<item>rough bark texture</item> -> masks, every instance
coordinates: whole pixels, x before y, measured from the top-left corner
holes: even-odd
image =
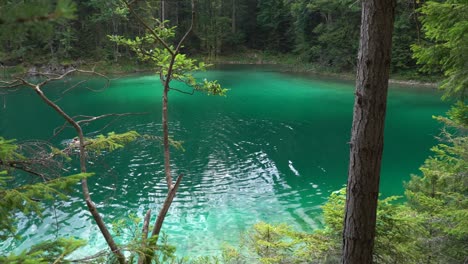
[[[362,16],[360,49],[359,50],[354,113],[350,146],[350,158],[345,219],[343,235],[343,250],[342,263],[364,264],[372,262],[373,247],[374,243],[376,219],[377,203],[379,188],[380,172],[383,147],[384,123],[385,117],[388,85],[389,71],[391,59],[391,44],[394,18],[395,0],[363,0],[362,5]]]

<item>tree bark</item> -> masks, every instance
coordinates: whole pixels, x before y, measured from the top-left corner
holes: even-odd
[[[232,0],[232,13],[231,26],[231,30],[234,35],[236,32],[236,0]]]
[[[161,3],[161,22],[164,22],[165,20],[165,0],[162,0]]]
[[[372,258],[375,234],[377,203],[379,188],[381,162],[383,149],[384,129],[389,73],[391,59],[392,35],[394,18],[395,0],[363,0],[362,5],[361,36],[358,63],[352,133],[350,145],[350,159],[343,236],[343,250],[342,263],[357,264],[372,263]]]
[[[173,55],[171,60],[171,64],[169,68],[169,72],[166,78],[164,85],[163,97],[162,106],[162,117],[163,137],[164,159],[164,165],[166,181],[169,191],[173,186],[170,166],[170,148],[169,139],[168,116],[168,100],[169,84],[171,76],[172,69],[175,59],[177,55]]]

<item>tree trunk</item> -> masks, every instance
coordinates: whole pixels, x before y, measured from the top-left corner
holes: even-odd
[[[169,84],[171,76],[169,72],[166,78],[164,86],[163,96],[162,109],[162,117],[163,137],[164,159],[164,164],[165,174],[168,190],[172,189],[173,182],[172,184],[172,179],[170,165],[170,147],[169,140],[168,117],[168,100]],[[171,66],[175,60],[175,56],[172,56]],[[173,68],[170,66],[170,70]]]
[[[232,0],[232,15],[231,24],[232,22],[231,27],[232,27],[231,29],[233,34],[237,33],[236,32],[236,0]]]
[[[391,57],[391,46],[394,17],[395,0],[364,0],[362,4],[361,37],[357,71],[356,90],[350,152],[349,176],[348,180],[345,219],[343,234],[343,250],[342,263],[363,264],[372,263],[372,257],[375,233],[377,202],[379,190],[380,171],[383,148],[384,125],[387,96],[389,72]]]
[[[176,4],[176,8],[175,12],[176,16],[175,20],[175,24],[178,28],[179,24],[179,2],[174,3]]]
[[[161,22],[164,22],[165,20],[165,1],[163,0],[161,2]]]

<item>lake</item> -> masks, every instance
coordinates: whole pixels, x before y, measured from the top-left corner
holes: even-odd
[[[289,223],[299,230],[311,231],[322,226],[321,207],[331,192],[338,190],[346,183],[354,93],[353,82],[320,77],[289,74],[268,66],[223,66],[196,75],[200,78],[216,79],[230,90],[225,98],[200,94],[188,95],[171,91],[169,102],[170,134],[176,140],[182,141],[185,151],[172,149],[173,174],[184,173],[184,178],[163,227],[170,243],[178,248],[177,254],[194,256],[218,254],[222,243],[237,243],[240,234],[257,222]],[[97,174],[89,180],[92,196],[107,223],[123,219],[127,226],[117,241],[128,242],[133,229],[130,213],[142,218],[147,209],[153,209],[153,223],[166,195],[161,142],[152,140],[138,140],[125,148],[90,159],[89,170]],[[382,196],[403,195],[403,183],[416,173],[436,141],[440,126],[431,116],[446,113],[449,104],[440,101],[440,93],[428,88],[390,86],[381,185]],[[113,81],[110,87],[100,92],[93,92],[86,88],[99,89],[104,82],[92,79],[87,85],[62,93],[74,80],[44,90],[72,115],[98,115],[107,113],[144,112],[149,114],[123,117],[111,123],[107,120],[84,127],[86,135],[91,136],[101,133],[135,130],[141,134],[161,136],[161,102],[162,86],[155,76],[142,75],[121,78]],[[89,240],[89,244],[74,256],[79,257],[89,255],[107,247],[89,213],[78,189],[69,200],[60,202],[55,206],[47,206],[42,219],[19,217],[19,232],[24,238],[20,241],[8,240],[0,243],[0,251],[22,250],[41,240],[52,239],[56,236],[70,236]],[[0,118],[0,135],[6,138],[50,140],[57,144],[73,137],[73,132],[70,128],[57,137],[52,138],[54,128],[61,126],[64,122],[29,89],[4,97]],[[70,173],[77,172],[77,162],[67,165]]]

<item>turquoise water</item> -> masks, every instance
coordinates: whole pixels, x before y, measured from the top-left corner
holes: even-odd
[[[217,254],[221,244],[237,242],[242,231],[259,221],[288,223],[303,231],[310,231],[321,226],[321,206],[331,192],[341,188],[346,182],[354,90],[352,82],[282,73],[273,68],[250,66],[231,66],[218,68],[196,75],[201,78],[216,79],[230,90],[227,97],[216,97],[197,94],[192,96],[174,92],[170,93],[170,131],[174,139],[183,141],[185,151],[172,150],[173,174],[184,173],[185,177],[163,227],[173,245],[177,246],[179,255],[202,255]],[[159,142],[140,140],[123,149],[89,160],[89,170],[97,173],[89,181],[92,195],[107,223],[121,219],[130,224],[129,213],[142,217],[148,208],[153,210],[153,221],[166,195],[166,184],[164,180],[162,150]],[[431,115],[443,114],[449,106],[439,100],[440,94],[428,88],[394,87],[390,89],[385,138],[385,148],[382,172],[381,191],[384,196],[403,194],[403,182],[416,172],[429,153],[440,127]],[[88,137],[102,132],[135,130],[142,134],[161,135],[161,89],[158,79],[152,76],[134,76],[116,79],[109,88],[101,92],[92,92],[86,89],[73,89],[61,97],[62,86],[50,87],[45,91],[71,114],[97,115],[120,112],[147,112],[149,114],[120,118],[101,131],[109,121],[98,122],[84,128]],[[20,217],[19,233],[25,238],[18,242],[7,240],[0,244],[0,251],[21,250],[41,240],[52,239],[56,236],[70,236],[90,240],[88,245],[75,256],[85,256],[106,248],[105,243],[89,215],[78,188],[70,200],[59,203],[56,207],[48,206],[42,220]],[[53,129],[63,124],[63,120],[42,103],[32,91],[26,90],[5,98],[0,114],[0,135],[22,141],[30,138],[49,140],[57,144],[74,136],[70,129],[52,139]],[[133,228],[129,227],[119,238],[119,242],[128,242]],[[94,80],[84,87],[99,88],[102,81]],[[68,168],[71,173],[78,168],[73,162]],[[71,79],[64,87],[73,84]]]

